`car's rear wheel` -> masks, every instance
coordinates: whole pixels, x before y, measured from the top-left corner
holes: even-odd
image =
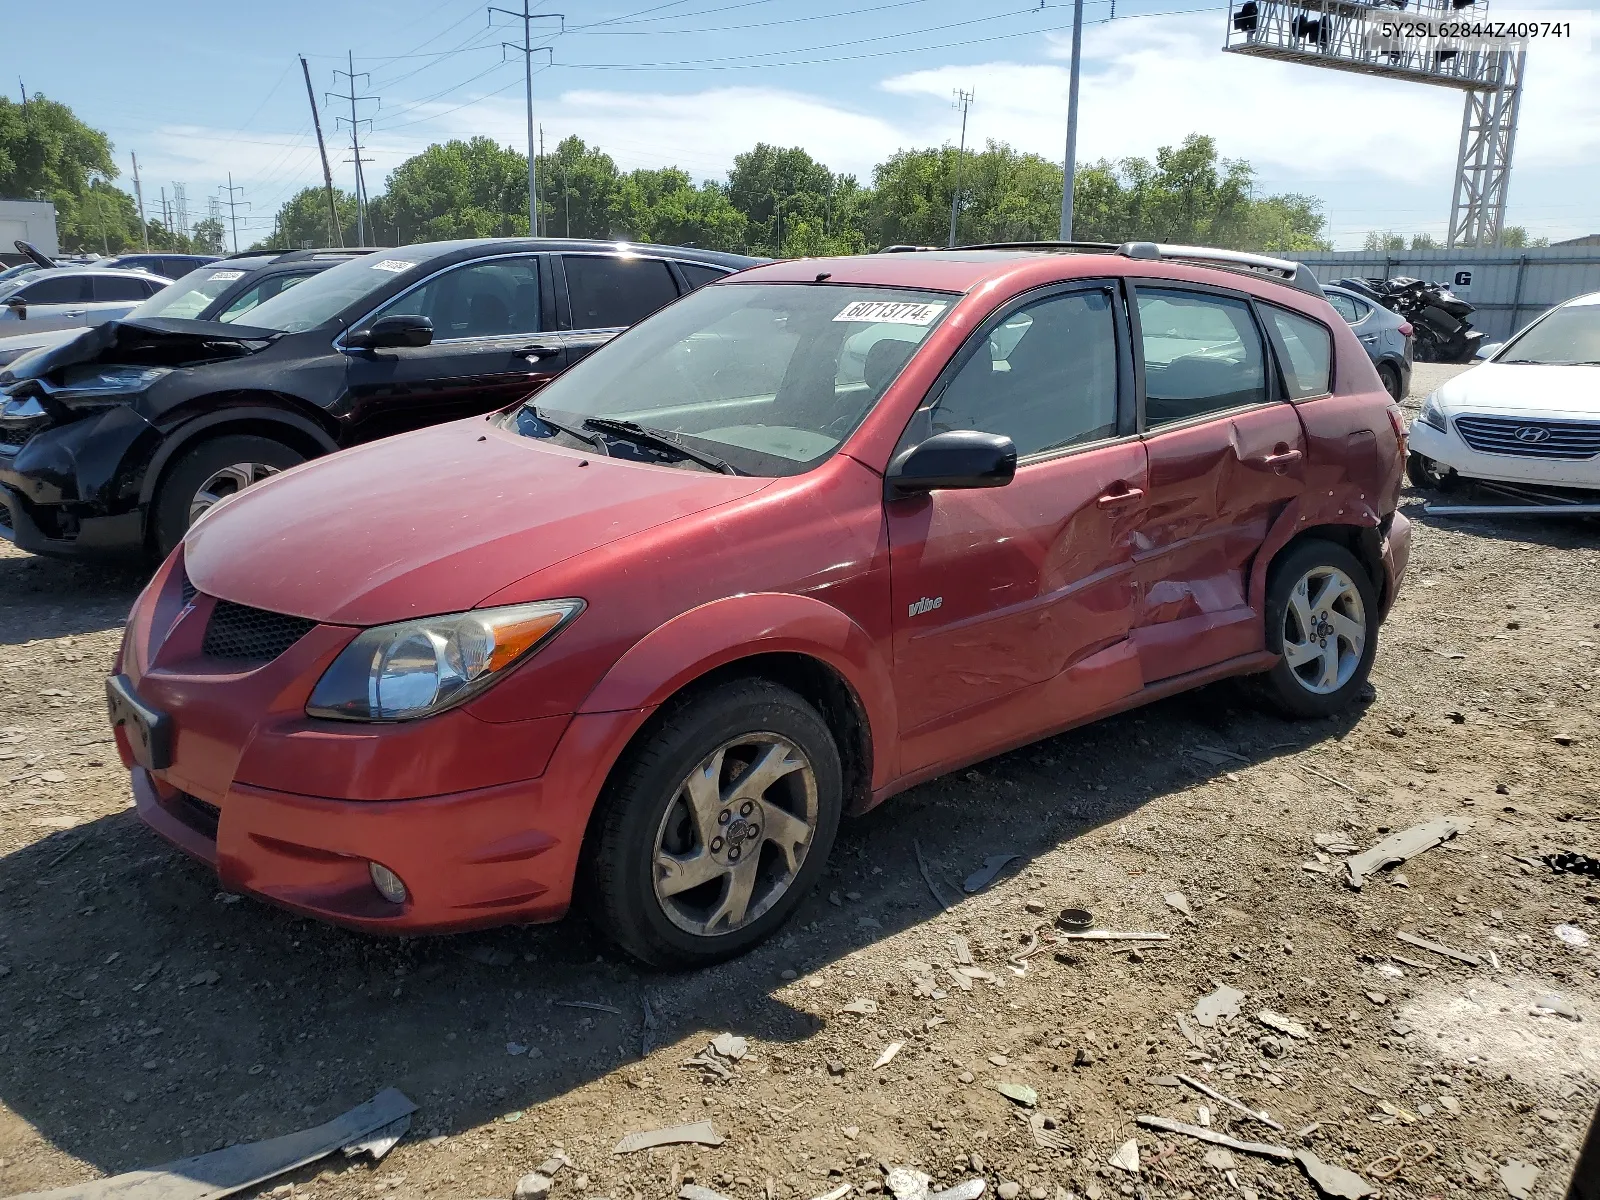
[[[582,874],[592,917],[610,939],[634,957],[654,966],[696,966],[732,957],[763,941],[788,918],[820,876],[836,834],[842,806],[842,771],[837,744],[818,712],[795,692],[765,679],[744,679],[721,685],[680,702],[614,769],[586,842]]]
[[[1403,392],[1400,372],[1394,364],[1389,362],[1382,362],[1377,365],[1378,374],[1386,391],[1394,400],[1399,401],[1403,399]]]
[[[181,456],[168,471],[157,492],[153,508],[153,542],[163,558],[178,544],[191,525],[217,502],[304,460],[304,456],[280,442],[254,435],[227,435],[207,441]]]
[[[1267,649],[1281,656],[1276,666],[1260,679],[1270,704],[1285,715],[1297,718],[1324,717],[1340,711],[1353,700],[1368,677],[1376,650],[1378,630],[1378,599],[1374,585],[1363,565],[1346,548],[1322,539],[1307,539],[1274,563],[1269,576],[1265,611]]]

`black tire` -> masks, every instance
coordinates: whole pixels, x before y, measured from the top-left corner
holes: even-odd
[[[1280,715],[1296,719],[1323,718],[1343,710],[1359,695],[1370,673],[1378,642],[1378,598],[1375,584],[1360,561],[1343,546],[1317,538],[1307,538],[1274,562],[1269,572],[1265,610],[1267,649],[1281,657],[1273,669],[1258,678],[1265,702]],[[1320,568],[1332,568],[1342,573],[1354,586],[1360,597],[1365,635],[1361,654],[1349,678],[1334,691],[1316,692],[1303,682],[1283,655],[1290,595],[1301,578]]]
[[[306,461],[304,455],[277,441],[262,436],[234,434],[207,440],[179,456],[168,469],[155,495],[151,511],[151,540],[156,553],[163,558],[180,542],[190,525],[190,509],[199,489],[218,472],[237,464],[259,464],[279,471]]]
[[[1419,488],[1449,493],[1455,491],[1462,485],[1462,478],[1453,471],[1441,471],[1437,462],[1414,451],[1408,454],[1406,466],[1406,475],[1412,485]]]
[[[1382,362],[1377,365],[1377,371],[1384,388],[1391,396],[1397,402],[1403,399],[1402,385],[1400,372],[1392,363]]]
[[[843,804],[843,776],[838,746],[820,714],[794,691],[765,679],[749,678],[721,684],[679,701],[615,766],[590,826],[580,865],[580,885],[591,921],[622,950],[650,966],[679,968],[706,965],[737,956],[764,940],[786,921],[820,877],[836,835]],[[688,775],[718,748],[744,735],[775,734],[799,748],[809,762],[816,782],[817,812],[811,840],[788,888],[760,915],[730,932],[699,934],[680,928],[667,913],[655,887],[656,838]]]

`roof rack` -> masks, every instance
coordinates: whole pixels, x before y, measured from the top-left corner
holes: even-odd
[[[296,261],[322,254],[366,254],[389,248],[385,247],[317,247],[305,248],[283,247],[270,247],[266,248],[242,250],[225,255],[223,259],[234,259],[248,257],[274,256],[280,261]]]
[[[1008,249],[1039,250],[1067,250],[1113,252],[1119,248],[1114,244],[1105,242],[1055,241],[1015,241],[965,245],[957,248],[967,250],[1004,250]]]
[[[1305,293],[1321,298],[1325,296],[1320,284],[1307,266],[1289,260],[1245,252],[1205,247],[1137,242],[1127,242],[1116,248],[1116,253],[1133,259],[1186,261],[1232,269],[1240,269],[1256,274],[1267,276]]]

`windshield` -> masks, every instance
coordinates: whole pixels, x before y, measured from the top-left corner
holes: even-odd
[[[160,317],[193,319],[198,317],[214,299],[248,273],[239,269],[219,269],[207,266],[188,273],[172,284],[158,292],[128,314],[129,318]]]
[[[559,376],[519,413],[517,428],[529,436],[556,437],[557,429],[534,414],[547,414],[555,424],[581,430],[584,419],[601,417],[630,422],[673,437],[746,473],[769,476],[797,474],[822,462],[856,428],[911,356],[953,306],[956,296],[901,288],[869,288],[811,284],[730,283],[707,286],[644,321]]]
[[[1558,307],[1510,343],[1494,361],[1501,363],[1528,363],[1548,365],[1566,365],[1577,364],[1600,365],[1600,300]]]
[[[0,301],[16,292],[22,286],[30,281],[26,274],[0,281]]]
[[[326,323],[347,307],[392,281],[395,275],[415,265],[415,260],[371,255],[341,263],[266,301],[250,312],[248,326],[291,333],[312,329]]]

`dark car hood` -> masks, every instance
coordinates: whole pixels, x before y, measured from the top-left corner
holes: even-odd
[[[41,378],[63,367],[101,362],[148,365],[190,365],[207,360],[235,358],[284,336],[283,332],[209,321],[151,317],[119,320],[86,329],[68,342],[20,359],[0,375],[0,385],[30,378]]]
[[[540,569],[629,535],[757,492],[772,480],[631,463],[555,448],[476,418],[386,439],[297,467],[220,504],[187,534],[184,553],[188,577],[202,592],[249,606],[335,624],[370,625],[472,608],[485,598]]]

